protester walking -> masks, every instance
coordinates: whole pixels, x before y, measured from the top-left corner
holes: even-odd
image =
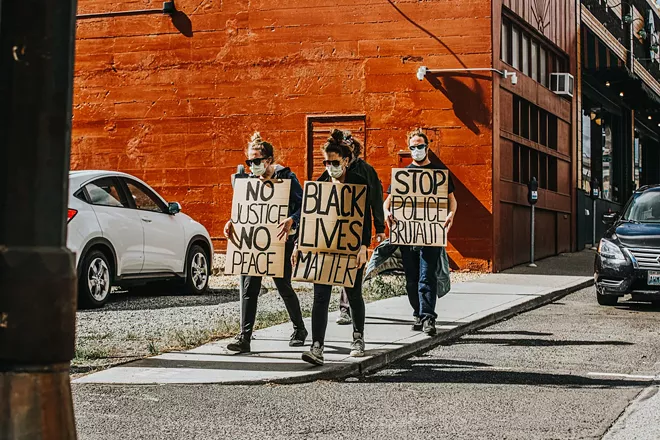
[[[308,335],[303,319],[300,303],[291,283],[292,272],[291,259],[296,241],[302,203],[302,188],[295,174],[287,167],[277,164],[273,145],[263,140],[259,133],[254,133],[246,151],[246,163],[252,173],[246,174],[236,174],[234,178],[256,178],[264,180],[271,179],[275,180],[284,179],[289,179],[291,183],[288,208],[288,217],[279,224],[278,240],[287,237],[285,248],[284,273],[283,278],[272,278],[284,303],[294,327],[289,346],[303,346]],[[256,276],[241,276],[242,293],[241,300],[241,330],[233,342],[227,345],[228,350],[242,353],[250,352],[250,345],[256,319],[258,298],[261,291],[262,277]],[[230,219],[225,226],[224,233],[227,238],[231,237],[234,233],[234,228]]]
[[[422,331],[431,336],[436,334],[435,322],[438,316],[435,311],[438,288],[438,282],[437,271],[440,264],[448,264],[448,259],[445,247],[427,246],[412,246],[400,245],[401,258],[406,278],[406,288],[415,321],[413,330]],[[408,135],[408,144],[413,161],[407,168],[438,169],[446,169],[445,165],[439,160],[432,162],[429,158],[429,139],[421,130],[415,130]],[[445,234],[448,234],[453,222],[457,208],[457,203],[454,193],[454,185],[450,174],[448,172],[448,213],[444,224]],[[384,209],[387,223],[390,228],[397,219],[393,217],[390,211],[391,195],[384,201]]]
[[[350,172],[359,174],[366,181],[369,188],[368,209],[370,210],[376,234],[376,241],[379,243],[385,239],[385,218],[383,208],[383,191],[382,184],[375,169],[362,158],[360,157],[362,152],[362,146],[358,140],[353,137],[351,131],[343,131],[343,144],[350,148],[352,155],[352,159],[347,168]],[[340,299],[340,314],[335,323],[341,325],[350,325],[352,321],[350,310],[350,306],[346,289],[342,288]],[[327,170],[323,173],[322,177],[327,179],[328,174]],[[363,244],[369,246],[371,242]]]
[[[367,261],[367,247],[371,239],[371,215],[369,209],[365,209],[361,242],[356,264],[359,269],[355,276],[355,283],[353,287],[347,287],[346,291],[352,314],[353,334],[350,355],[354,357],[364,356],[365,350],[364,335],[365,313],[365,305],[362,295],[362,287],[364,266]],[[343,134],[340,130],[334,130],[323,148],[324,162],[327,173],[317,180],[341,184],[356,184],[367,185],[368,181],[355,171],[348,169],[353,155],[350,148],[344,141]],[[328,319],[328,313],[332,289],[331,285],[314,284],[314,300],[312,312],[312,346],[310,351],[303,353],[302,358],[305,361],[315,365],[323,365],[324,361],[323,352]],[[292,265],[296,264],[297,253],[294,249]],[[367,187],[367,201],[370,188]]]

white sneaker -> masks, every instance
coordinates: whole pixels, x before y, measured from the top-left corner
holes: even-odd
[[[353,333],[353,341],[351,345],[351,349],[350,356],[353,357],[363,357],[365,354],[365,345],[363,335],[360,333]]]
[[[316,340],[309,351],[302,354],[302,360],[311,364],[321,366],[324,364],[323,349],[325,348]]]
[[[337,325],[348,325],[352,324],[352,319],[349,313],[342,311],[336,321]]]

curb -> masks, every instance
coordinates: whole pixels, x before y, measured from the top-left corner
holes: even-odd
[[[496,312],[474,321],[456,327],[446,332],[442,332],[434,337],[425,339],[382,353],[373,356],[365,361],[343,365],[303,376],[278,379],[222,382],[222,385],[249,385],[280,384],[284,385],[308,383],[321,380],[338,381],[351,377],[356,377],[372,373],[383,368],[389,364],[427,351],[445,343],[459,338],[467,334],[515,316],[535,309],[553,302],[575,292],[594,285],[594,280],[590,279],[579,283],[561,288],[535,298],[531,300],[508,309]]]

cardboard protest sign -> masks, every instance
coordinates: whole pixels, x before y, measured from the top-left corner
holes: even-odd
[[[367,189],[365,185],[331,183],[332,182],[305,182],[297,259],[293,279],[321,284],[351,287],[355,284],[357,271],[356,262],[358,253],[361,246],[367,196]]]
[[[447,236],[444,226],[448,211],[448,171],[439,169],[404,168],[392,169],[392,180],[390,192],[391,198],[390,211],[396,220],[390,231],[390,240],[391,244],[443,247],[447,245]]]
[[[287,179],[278,181],[247,178],[235,179],[231,219],[234,226],[234,232],[228,241],[227,253],[225,265],[225,273],[235,275],[268,276],[281,278],[284,274],[286,235],[282,240],[278,240],[277,235],[279,231],[278,225],[288,217],[288,209],[291,181]]]

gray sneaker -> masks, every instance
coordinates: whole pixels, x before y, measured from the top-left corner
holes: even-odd
[[[302,354],[302,360],[309,363],[314,365],[321,366],[324,364],[323,351],[323,346],[316,340],[309,351]]]
[[[339,325],[348,325],[352,324],[352,319],[349,313],[344,311],[341,311],[339,316],[335,322]]]
[[[423,322],[423,332],[430,336],[434,336],[436,333],[435,319],[429,318]]]
[[[350,354],[351,357],[363,357],[365,354],[365,345],[364,341],[363,334],[354,332],[353,335],[353,341],[351,345],[351,349]]]

